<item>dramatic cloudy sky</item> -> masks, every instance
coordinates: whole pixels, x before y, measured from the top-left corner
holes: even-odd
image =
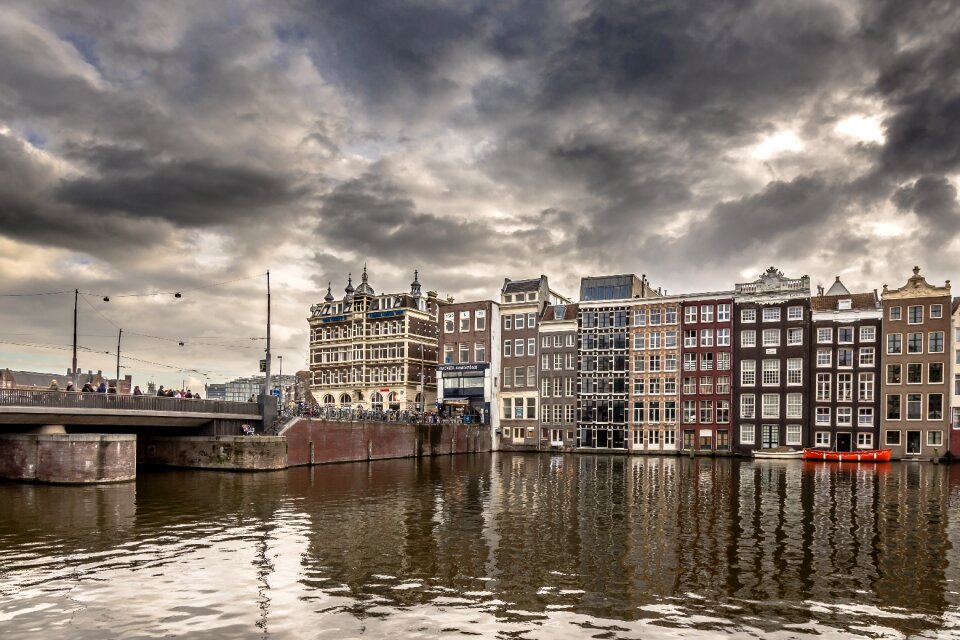
[[[265,271],[272,271],[275,339],[287,372],[306,364],[306,315],[332,280],[336,296],[367,261],[376,291],[406,289],[416,267],[425,287],[463,299],[495,296],[503,279],[547,274],[556,289],[574,295],[580,275],[636,272],[673,292],[730,288],[772,265],[828,285],[838,273],[853,288],[901,285],[916,262],[937,284],[957,275],[960,222],[960,4],[950,1],[799,2],[774,0],[623,2],[508,0],[374,0],[149,2],[6,0],[0,27],[0,294],[82,290],[80,326],[81,368],[112,370],[117,326],[125,329],[124,352],[171,368],[125,360],[137,382],[178,383],[183,377],[215,381],[255,372],[265,330]],[[66,369],[73,295],[0,297],[0,366],[38,370]],[[116,297],[128,293],[178,291],[185,296]]]

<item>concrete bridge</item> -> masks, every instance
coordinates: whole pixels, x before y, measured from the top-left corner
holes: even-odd
[[[235,402],[111,394],[36,390],[0,389],[0,426],[0,430],[9,431],[22,427],[45,425],[61,425],[87,431],[91,428],[152,428],[201,430],[211,435],[218,435],[227,431],[232,434],[239,433],[239,423],[249,423],[262,431],[262,412],[257,402]]]

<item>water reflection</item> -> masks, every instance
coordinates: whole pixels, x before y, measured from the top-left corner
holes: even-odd
[[[908,464],[870,466],[696,458],[497,454],[326,466],[266,474],[155,472],[143,474],[135,484],[85,488],[0,484],[0,624],[16,637],[101,637],[105,635],[287,638],[472,633],[493,637],[673,637],[841,635],[875,637],[902,634],[946,635],[960,631],[960,524],[960,467]]]

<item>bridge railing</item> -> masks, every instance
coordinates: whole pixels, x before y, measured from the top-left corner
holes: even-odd
[[[0,389],[0,407],[36,407],[96,409],[223,414],[241,414],[259,417],[259,408],[257,403],[179,398],[87,392],[73,392],[45,390]]]

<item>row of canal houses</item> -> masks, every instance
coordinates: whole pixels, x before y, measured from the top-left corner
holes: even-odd
[[[578,303],[544,298],[536,314],[536,340],[530,323],[533,313],[526,308],[518,331],[518,294],[529,307],[528,291],[549,292],[545,279],[505,283],[502,290],[501,447],[507,449],[586,449],[646,453],[749,454],[753,449],[819,447],[844,451],[890,447],[894,458],[930,459],[960,453],[960,408],[951,407],[951,393],[960,382],[954,348],[950,348],[952,316],[957,315],[948,280],[943,287],[928,284],[917,268],[902,288],[852,293],[839,280],[811,295],[809,277],[790,278],[772,267],[753,282],[739,283],[730,291],[670,295],[651,286],[646,276],[624,275],[582,278]],[[520,344],[527,348],[519,359],[516,354]]]
[[[811,292],[809,277],[790,278],[771,266],[753,282],[738,283],[729,291],[671,294],[632,274],[582,278],[577,302],[551,289],[547,277],[504,281],[498,301],[455,302],[430,292],[423,297],[416,276],[408,294],[375,294],[365,271],[359,288],[348,283],[344,300],[334,300],[329,288],[324,302],[311,308],[311,390],[322,405],[342,407],[436,410],[445,416],[460,415],[492,425],[498,448],[509,450],[582,450],[656,454],[747,455],[757,449],[816,447],[843,450],[890,448],[897,459],[933,459],[960,452],[960,312],[947,280],[942,287],[927,282],[917,267],[902,287],[851,293],[838,278],[829,289]]]

